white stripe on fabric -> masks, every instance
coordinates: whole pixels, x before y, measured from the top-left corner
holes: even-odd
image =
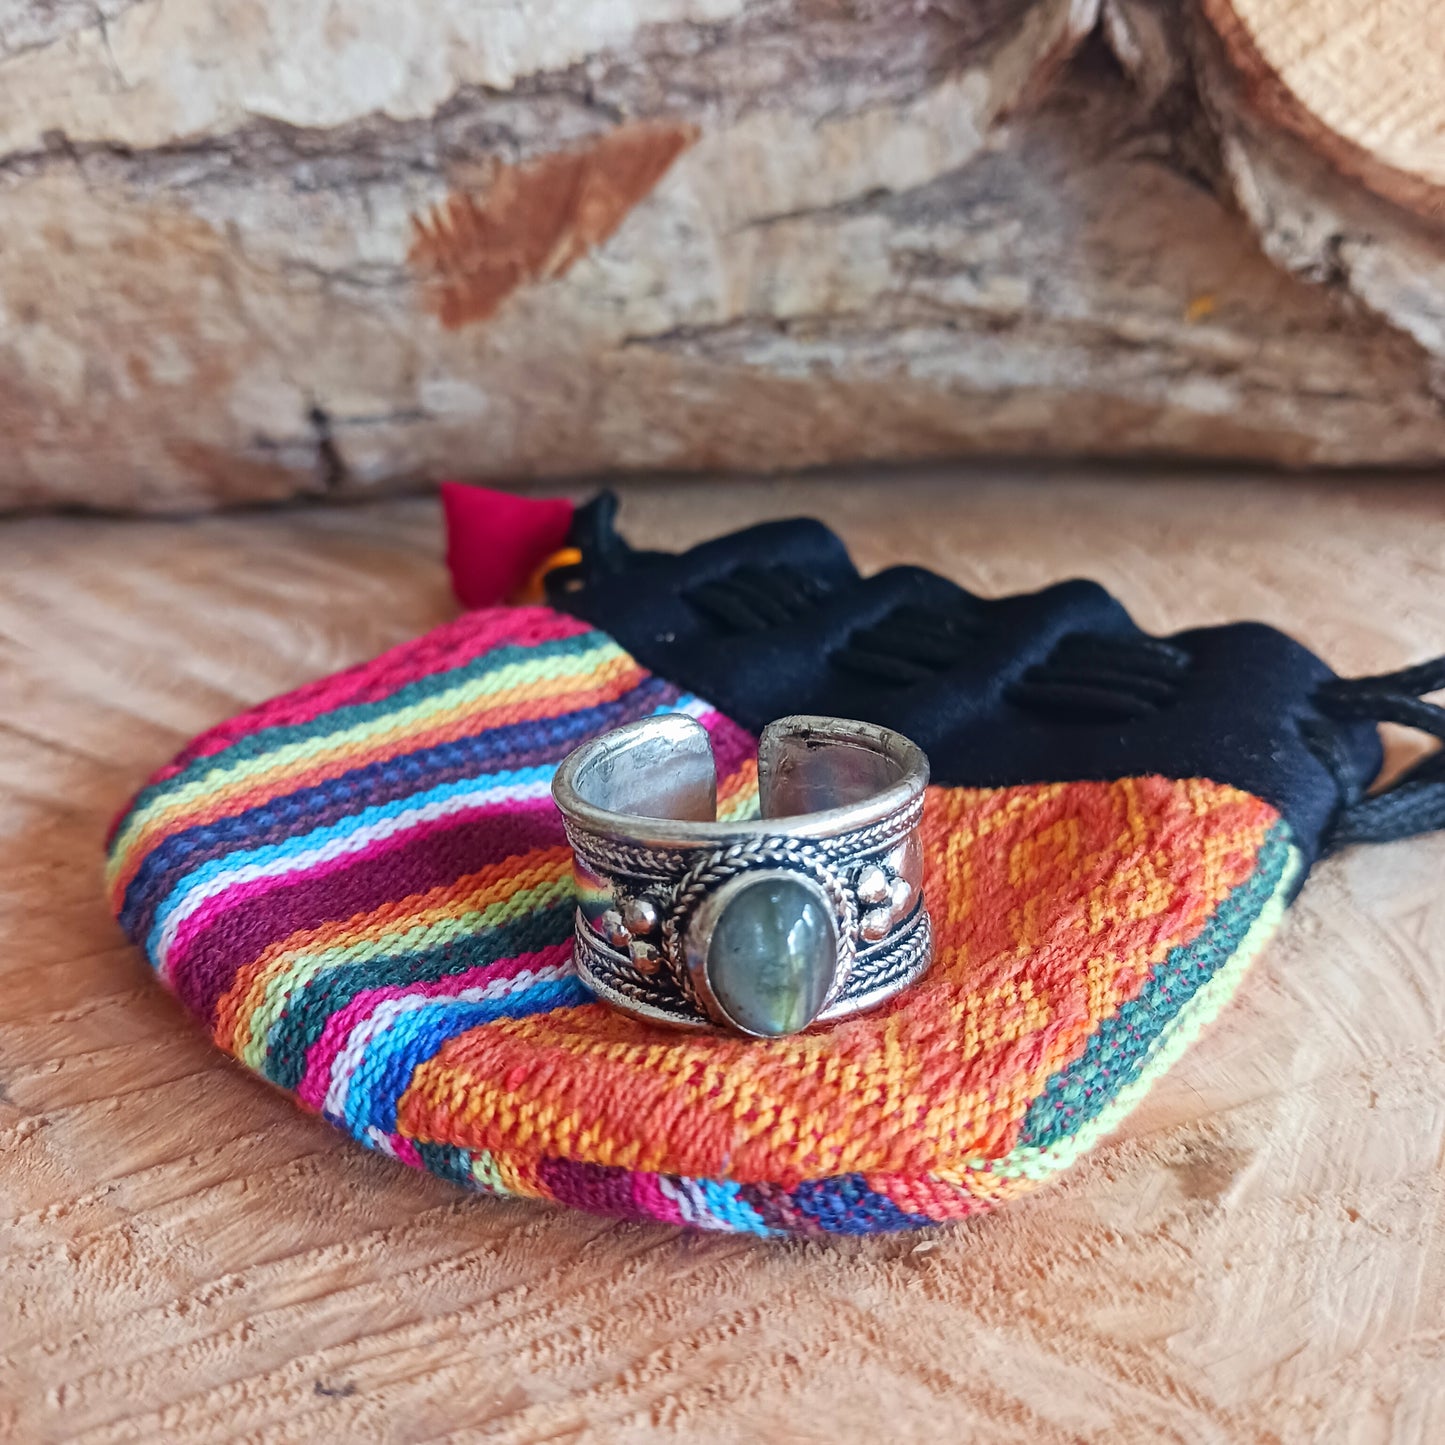
[[[450,993],[412,994],[382,1000],[371,1014],[358,1021],[332,1063],[328,1090],[322,1105],[323,1113],[335,1119],[344,1116],[352,1076],[361,1063],[374,1039],[404,1014],[431,1006],[491,1001],[503,998],[543,982],[561,981],[571,975],[569,965],[553,965],[520,971],[514,975]]]

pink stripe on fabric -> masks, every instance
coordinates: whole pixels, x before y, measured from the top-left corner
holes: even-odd
[[[709,711],[698,719],[709,734],[715,756],[719,778],[729,777],[743,765],[755,759],[757,754],[757,740],[753,735],[709,704]]]
[[[397,1159],[410,1167],[420,1170],[425,1170],[425,1163],[417,1147],[413,1141],[398,1134],[389,1135],[389,1141]]]
[[[213,919],[234,909],[240,902],[260,898],[279,889],[301,882],[324,878],[470,822],[484,818],[500,820],[556,813],[549,797],[510,803],[484,804],[458,809],[441,817],[398,830],[378,840],[307,867],[238,882],[210,897],[178,925],[169,947],[165,949],[160,971],[163,978],[172,978],[184,964],[191,942]],[[458,876],[474,869],[460,866]]]
[[[332,1067],[356,1027],[365,1021],[383,1001],[406,997],[446,998],[466,990],[500,982],[527,971],[564,964],[571,955],[571,940],[548,948],[483,965],[438,979],[411,985],[387,985],[359,992],[349,1003],[329,1017],[320,1036],[308,1051],[305,1073],[295,1093],[307,1107],[319,1111],[330,1088]]]
[[[413,642],[403,643],[373,659],[266,702],[202,734],[148,781],[153,784],[175,775],[198,758],[218,754],[241,738],[269,727],[301,725],[340,707],[382,700],[407,684],[462,665],[496,646],[527,646],[577,636],[593,630],[587,623],[544,607],[495,607],[468,613]]]
[[[184,968],[172,972],[170,983],[190,1010],[212,1024],[220,998],[235,985],[237,972],[274,944],[315,936],[312,931],[341,920],[364,921],[403,899],[410,908],[420,898],[494,864],[521,866],[517,862],[538,851],[565,847],[565,835],[558,814],[540,812],[503,821],[483,815],[444,833],[417,839],[394,851],[323,878],[301,880],[277,892],[243,903],[220,917],[191,943]]]
[[[663,1192],[658,1176],[654,1173],[633,1173],[631,1181],[633,1203],[642,1214],[671,1224],[682,1224],[686,1223],[675,1199]]]

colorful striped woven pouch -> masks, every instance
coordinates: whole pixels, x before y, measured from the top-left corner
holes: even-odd
[[[254,709],[197,739],[138,793],[111,836],[107,881],[116,915],[159,975],[225,1051],[366,1145],[480,1191],[548,1199],[598,1212],[763,1235],[906,1230],[986,1209],[1063,1167],[1116,1124],[1231,996],[1320,847],[1288,804],[1231,781],[1150,767],[967,785],[946,761],[925,809],[926,893],[937,928],[937,964],[921,983],[877,1013],[770,1042],[671,1033],[616,1014],[591,998],[570,969],[571,858],[548,788],[553,769],[577,743],[631,719],[675,709],[699,718],[715,740],[723,816],[743,816],[756,804],[755,715],[735,719],[577,614],[535,605],[484,607],[378,659]],[[614,553],[610,576],[559,579],[595,599],[615,585],[643,601],[659,564]],[[744,675],[761,638],[722,629],[714,639]],[[1370,771],[1371,755],[1347,726],[1339,766]]]

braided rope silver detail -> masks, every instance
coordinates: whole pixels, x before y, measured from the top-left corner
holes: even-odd
[[[931,956],[932,940],[931,920],[926,908],[918,907],[910,918],[882,945],[858,956],[848,980],[847,994],[852,995],[862,994],[891,983],[895,979],[914,970],[923,959]]]
[[[702,850],[697,847],[646,848],[622,843],[578,827],[568,819],[566,826],[568,839],[574,851],[589,865],[600,869],[650,881],[674,879],[694,864]],[[918,823],[925,802],[921,796],[898,813],[885,820],[851,832],[836,835],[825,840],[833,857],[862,855],[881,850],[912,832]],[[773,841],[772,835],[756,834],[742,839],[738,846]],[[787,842],[803,847],[815,846],[812,840],[785,838]]]
[[[607,949],[590,934],[584,918],[578,915],[575,927],[574,965],[583,983],[606,1000],[612,995],[618,995],[667,1021],[705,1025],[708,1021],[689,994],[687,1001],[693,1006],[694,1015],[690,1018],[681,1013],[678,985],[670,970],[649,976],[643,974],[619,955]]]
[[[686,868],[689,859],[696,855],[697,849],[650,849],[621,844],[577,828],[569,822],[567,826],[567,836],[575,854],[590,866],[602,871],[651,882],[673,879]]]

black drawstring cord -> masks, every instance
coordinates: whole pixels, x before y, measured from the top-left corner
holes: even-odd
[[[1445,707],[1424,700],[1420,694],[1445,689],[1445,655],[1397,672],[1356,679],[1332,679],[1316,689],[1315,704],[1323,714],[1338,721],[1394,722],[1427,733],[1442,744],[1380,792],[1367,795],[1350,776],[1327,728],[1307,728],[1306,739],[1340,784],[1342,803],[1324,840],[1327,853],[1351,844],[1394,841],[1445,827]]]
[[[1323,690],[1347,696],[1363,692],[1403,694],[1418,697],[1445,688],[1445,655],[1390,673],[1355,679],[1336,678],[1323,685]]]

